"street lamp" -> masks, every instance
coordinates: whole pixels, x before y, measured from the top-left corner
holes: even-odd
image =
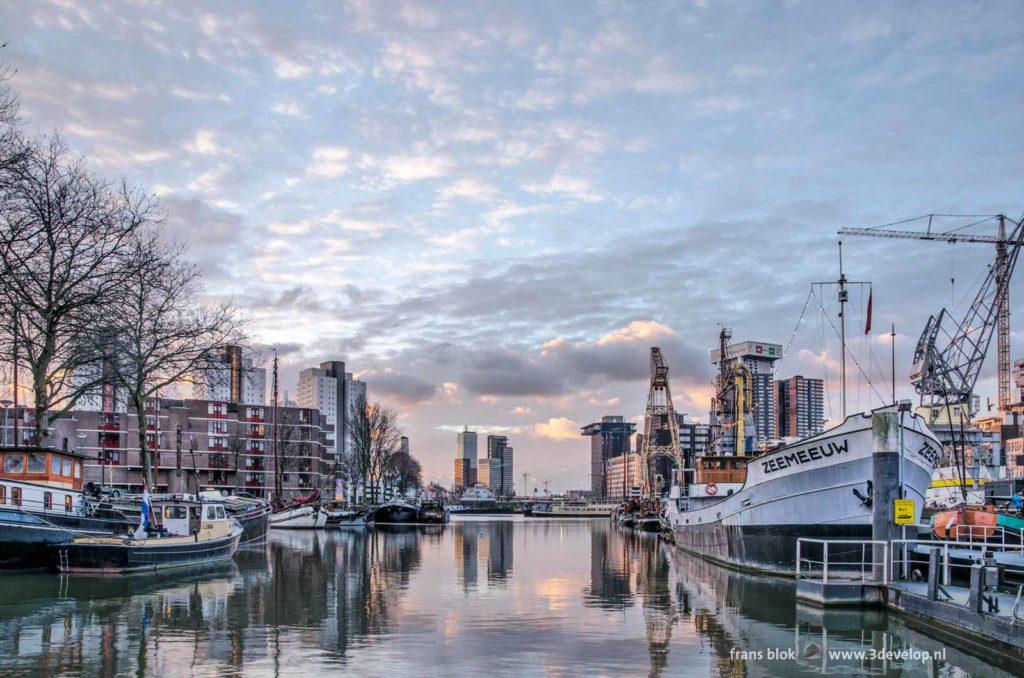
[[[2,443],[5,448],[8,444],[8,408],[13,404],[13,400],[2,399],[0,403],[3,407],[4,411]]]

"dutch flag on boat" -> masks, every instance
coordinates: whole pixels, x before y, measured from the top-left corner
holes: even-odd
[[[135,539],[145,539],[147,536],[146,529],[150,524],[150,516],[151,512],[150,501],[150,495],[147,484],[144,488],[142,499],[140,524],[134,534]]]

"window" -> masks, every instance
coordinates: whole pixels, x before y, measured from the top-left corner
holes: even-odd
[[[44,492],[43,503],[44,510],[52,510],[52,492]]]
[[[21,506],[22,502],[22,489],[14,486],[11,490],[11,501],[12,505],[17,506]]]
[[[4,473],[23,473],[24,469],[24,459],[23,455],[8,454],[4,456],[3,469]]]
[[[72,499],[71,495],[65,495],[64,500],[65,513],[72,513]]]
[[[225,511],[223,507],[221,506],[217,506],[216,509],[216,515],[218,519],[225,519]]]
[[[81,478],[82,472],[82,465],[81,461],[74,461],[74,478]]]
[[[215,507],[211,505],[206,507],[206,518],[209,520],[214,520],[216,517],[216,512]]]
[[[46,457],[43,455],[29,454],[27,457],[26,473],[35,474],[46,474]]]
[[[191,520],[199,520],[201,517],[201,507],[196,507],[194,506],[190,508],[190,516]]]
[[[72,473],[72,468],[73,464],[71,459],[65,458],[62,465],[62,475],[67,477],[71,477]]]
[[[5,485],[0,485],[0,505],[6,504],[6,495],[7,489]]]
[[[50,473],[53,475],[59,475],[61,462],[59,457],[55,455],[51,455]]]

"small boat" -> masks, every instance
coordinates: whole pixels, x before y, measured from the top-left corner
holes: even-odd
[[[326,510],[322,510],[325,515],[323,525],[323,529],[340,529],[362,527],[366,526],[370,509],[366,508],[344,508],[346,509]]]
[[[173,500],[164,502],[154,500],[151,511],[152,519],[144,518],[143,524],[135,534],[78,537],[67,543],[51,546],[57,569],[63,573],[121,573],[154,570],[214,563],[232,558],[238,547],[243,530],[239,522],[228,516],[223,505],[196,501]],[[143,515],[147,514],[148,497],[143,500]]]
[[[619,505],[614,502],[565,501],[563,502],[555,503],[546,508],[533,510],[532,515],[536,517],[565,518],[573,517],[580,518],[609,518]]]
[[[450,514],[457,513],[463,513],[469,511],[468,507],[461,504],[448,504],[444,507]]]
[[[444,524],[449,522],[449,513],[444,505],[439,502],[426,500],[420,503],[419,513],[417,522],[427,524]]]
[[[935,536],[941,539],[984,541],[996,534],[999,529],[1015,531],[1019,535],[1024,529],[1024,518],[1018,515],[999,511],[992,505],[969,505],[952,510],[940,512],[932,516],[931,529]]]
[[[537,514],[537,512],[542,512],[549,509],[552,503],[551,501],[535,501],[523,503],[523,516],[533,516]]]
[[[319,491],[315,491],[308,496],[296,500],[291,504],[275,509],[270,516],[269,524],[271,528],[290,529],[315,529],[322,528],[326,521],[326,512],[321,511]]]
[[[418,522],[419,514],[419,506],[400,499],[394,499],[382,504],[371,510],[367,521],[377,524],[409,524]]]

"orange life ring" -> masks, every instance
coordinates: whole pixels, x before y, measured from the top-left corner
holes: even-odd
[[[718,487],[716,483],[706,483],[706,494],[710,496],[716,495],[718,491]]]

